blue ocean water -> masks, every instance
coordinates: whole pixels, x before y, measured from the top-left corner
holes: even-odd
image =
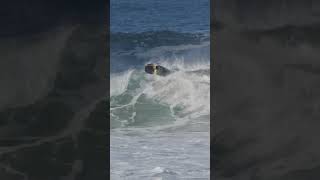
[[[149,49],[161,46],[167,46],[187,44],[200,44],[205,38],[207,42],[210,29],[210,11],[209,0],[152,0],[111,0],[111,5],[110,12],[111,16],[110,20],[111,42],[111,72],[122,71],[132,67],[138,68],[148,60],[136,56],[137,51],[140,53]],[[156,54],[157,58],[161,58],[158,56],[171,55],[176,52],[170,52],[166,51],[163,55]]]
[[[210,106],[210,73],[209,10],[209,0],[111,0],[111,24],[110,47],[111,56],[110,77],[110,92],[111,142],[110,146],[111,166],[111,179],[188,179],[192,178],[209,179],[209,169],[210,144],[209,140]],[[158,63],[175,72],[165,77],[155,76],[144,73],[144,67],[145,63]]]
[[[110,7],[111,21],[110,25],[111,32],[135,32],[158,31],[166,30],[180,32],[189,32],[193,33],[198,32],[209,32],[210,28],[210,0],[111,0],[111,9]]]

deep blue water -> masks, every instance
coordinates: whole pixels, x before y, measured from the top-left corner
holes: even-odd
[[[156,54],[154,56],[144,57],[137,55],[148,51],[153,48],[161,47],[165,46],[196,45],[208,40],[208,36],[210,31],[210,0],[181,0],[177,1],[173,0],[111,0],[111,38],[110,42],[111,52],[111,73],[125,71],[131,68],[140,69],[148,61],[153,58],[168,58],[178,55],[180,52],[174,50]],[[202,54],[210,54],[205,50],[207,53],[198,52]]]
[[[209,32],[210,14],[210,0],[111,0],[111,32],[134,32],[157,31],[167,30],[181,32]]]

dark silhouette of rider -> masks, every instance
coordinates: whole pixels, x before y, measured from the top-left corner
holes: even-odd
[[[145,66],[145,72],[151,74],[153,74],[161,76],[165,76],[169,74],[170,74],[170,70],[167,69],[162,66],[155,64],[148,64],[146,65]]]

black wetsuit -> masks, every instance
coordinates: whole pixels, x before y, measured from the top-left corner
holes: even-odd
[[[148,64],[146,65],[145,66],[145,72],[150,74],[154,74],[162,76],[165,76],[171,73],[171,71],[162,66],[154,64]]]

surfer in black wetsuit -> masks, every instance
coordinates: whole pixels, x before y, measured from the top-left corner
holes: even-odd
[[[165,76],[171,73],[171,71],[162,66],[155,64],[148,64],[146,65],[145,66],[145,72],[151,74],[153,74],[161,76]]]
[[[162,66],[152,63],[153,64],[149,64],[145,65],[145,72],[149,74],[152,74],[162,76],[166,76],[170,74],[181,70],[177,69],[172,69],[170,70]],[[202,74],[207,75],[205,74],[210,74],[210,69],[199,69],[197,70],[196,70],[182,71],[186,73]]]

